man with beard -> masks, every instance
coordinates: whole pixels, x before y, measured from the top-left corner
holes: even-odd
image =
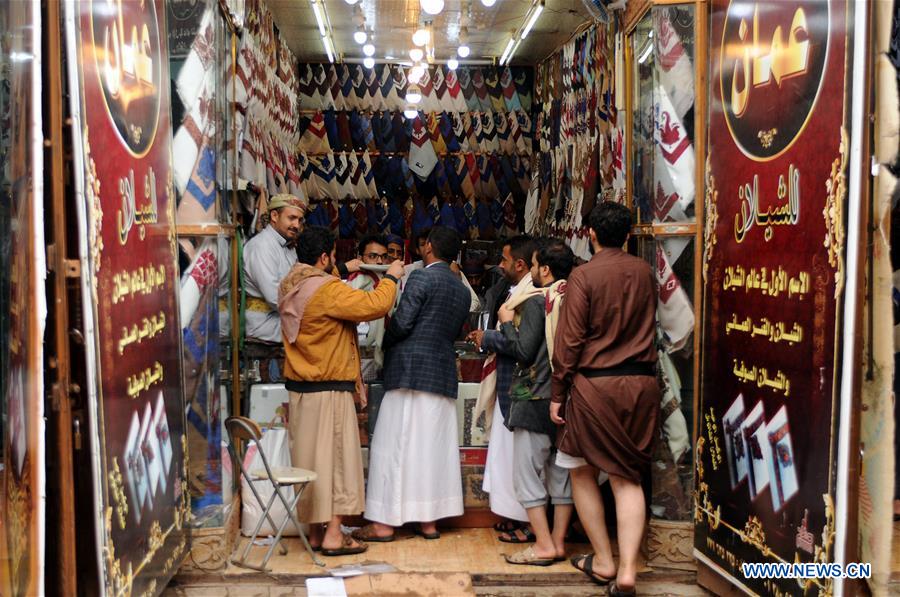
[[[380,318],[372,321],[360,323],[357,328],[359,340],[362,374],[363,382],[369,382],[378,379],[383,365],[383,357],[382,344],[385,327],[385,318]],[[363,237],[358,244],[358,257],[363,265],[380,266],[388,262],[389,257],[386,238],[381,235],[371,234]],[[381,280],[381,274],[364,267],[360,271],[349,274],[347,281],[351,287],[359,290],[370,291],[376,289]]]
[[[376,289],[369,292],[353,289],[333,274],[335,261],[335,238],[326,228],[313,227],[300,234],[297,245],[298,264],[294,266],[279,287],[279,307],[286,358],[285,376],[290,398],[289,429],[293,466],[316,472],[318,477],[303,495],[298,506],[298,520],[311,524],[310,543],[315,548],[319,546],[326,557],[365,552],[366,545],[341,532],[341,517],[361,514],[365,505],[361,451],[353,394],[360,389],[360,363],[357,341],[357,323],[384,317],[393,306],[398,282],[403,271],[401,261],[393,262]],[[323,535],[321,523],[328,524]]]

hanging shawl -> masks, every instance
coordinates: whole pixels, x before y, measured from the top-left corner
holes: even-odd
[[[506,106],[503,91],[500,85],[498,70],[494,67],[484,70],[484,75],[485,85],[487,89],[491,104],[491,110],[501,112],[506,110]]]
[[[392,124],[393,138],[396,145],[396,151],[403,153],[410,151],[410,140],[406,130],[403,114],[399,111],[394,113],[392,120]]]
[[[472,153],[465,154],[466,166],[470,183],[472,187],[472,198],[476,198],[482,196],[481,189],[481,175],[478,168],[478,164],[476,155]]]
[[[432,75],[432,87],[436,106],[435,111],[440,112],[452,108],[452,104],[448,100],[446,82],[443,67],[437,65],[433,68]]]
[[[397,146],[393,128],[392,115],[390,112],[383,112],[377,122],[377,125],[380,130],[380,136],[382,140],[382,145],[378,148],[384,152],[392,152],[397,151]],[[376,121],[373,120],[373,130],[376,126]]]
[[[312,73],[312,78],[310,86],[310,108],[320,110],[327,107],[327,97],[323,97],[320,90],[327,80],[323,65],[319,64],[313,66]],[[259,92],[257,80],[263,76],[261,73],[254,73],[254,80],[251,84],[253,85],[253,93],[258,94]]]
[[[417,175],[421,178],[427,178],[433,169],[437,161],[437,157],[429,135],[422,121],[418,116],[413,122],[413,132],[409,155],[409,168]]]
[[[375,181],[375,177],[369,152],[364,152],[362,156],[358,159],[359,169],[361,173],[361,181],[365,186],[365,191],[362,191],[364,197],[378,197],[379,195],[377,186]]]
[[[469,233],[469,238],[474,240],[480,238],[478,225],[477,208],[476,201],[473,197],[466,200],[464,207],[464,211],[468,223]]]
[[[653,11],[654,29],[658,35],[657,39],[653,40],[656,60],[660,67],[659,74],[659,80],[661,85],[666,91],[670,99],[676,116],[681,120],[694,103],[694,71],[689,55],[683,44],[680,36],[671,21],[671,14],[668,8]]]
[[[427,117],[427,125],[430,139],[431,139],[434,150],[439,157],[447,153],[448,149],[441,134],[440,126],[441,114],[440,112],[430,112]]]
[[[360,238],[369,232],[369,226],[368,217],[365,200],[361,200],[353,204],[353,215],[355,223],[355,237]]]
[[[350,65],[345,64],[337,66],[339,74],[339,80],[341,87],[341,92],[345,110],[355,110],[359,109],[359,101],[354,89],[353,72]]]
[[[338,147],[332,147],[333,150],[346,151],[353,151],[353,143],[350,122],[350,114],[345,111],[340,111],[336,116],[339,138],[339,143]]]
[[[356,97],[356,105],[359,110],[372,110],[371,99],[369,95],[363,67],[360,65],[353,65],[351,68],[351,76],[353,83],[353,91]]]
[[[694,176],[695,164],[694,150],[685,128],[678,117],[663,86],[656,86],[657,104],[655,108],[654,131],[653,135],[655,160],[654,174],[656,181],[657,192],[654,198],[653,213],[654,221],[682,221],[686,219],[685,212],[694,200],[695,192]]]
[[[439,219],[440,225],[452,228],[456,230],[456,221],[451,201],[447,199],[440,208]],[[457,230],[461,235],[464,231]]]
[[[451,195],[456,196],[461,195],[462,193],[457,175],[457,171],[456,166],[459,156],[453,155],[446,155],[442,161],[444,174],[447,180]]]
[[[433,169],[427,178],[423,179],[417,176],[413,177],[416,195],[426,200],[435,196],[437,192],[435,181],[435,172]]]
[[[319,154],[331,151],[325,126],[324,116],[322,112],[316,112],[311,119],[309,125],[301,138],[299,142],[299,149],[310,154]]]
[[[339,186],[335,177],[334,162],[333,154],[330,153],[322,156],[309,157],[311,162],[315,168],[315,175],[317,194],[318,199],[335,199],[339,198]]]
[[[472,152],[480,151],[481,137],[480,130],[481,132],[480,116],[478,112],[472,112],[470,113],[461,113],[460,116],[466,128],[466,135],[469,147]]]
[[[443,112],[442,114],[438,115],[439,119],[439,131],[447,152],[460,152],[460,145],[454,133],[454,126],[451,114],[447,112]]]
[[[216,198],[216,155],[208,145],[209,139],[205,137],[198,158],[179,202],[176,217],[178,222],[189,223],[214,222],[216,218],[215,202]]]
[[[361,150],[377,151],[377,147],[375,143],[373,129],[370,115],[368,113],[360,114],[360,123],[362,131],[362,142],[363,142]]]
[[[389,233],[404,236],[404,215],[401,200],[399,199],[395,199],[390,202],[388,210],[388,214],[387,218],[389,223]]]
[[[445,104],[449,106],[446,110],[450,112],[464,112],[468,110],[456,70],[447,69],[445,75],[445,83],[447,92],[445,96]]]
[[[522,109],[521,103],[519,99],[514,78],[511,68],[508,66],[503,69],[499,84],[503,94],[505,109],[510,112]]]
[[[328,86],[328,97],[332,105],[335,110],[345,110],[345,104],[341,87],[341,81],[337,65],[330,64],[325,66],[327,86]]]
[[[457,69],[457,75],[463,97],[466,103],[466,109],[459,112],[473,112],[481,110],[481,105],[474,87],[472,79],[473,70],[467,67],[465,68],[461,67]]]
[[[485,151],[485,147],[486,141],[483,126],[483,121],[481,116],[481,112],[472,112],[470,114],[473,137],[475,138],[476,142],[475,149],[479,152]]]
[[[341,239],[350,239],[355,237],[356,227],[356,223],[354,217],[353,209],[349,202],[344,201],[340,204],[339,211],[339,234]]]
[[[382,110],[386,108],[384,99],[381,92],[380,82],[375,69],[365,69],[364,74],[364,78],[367,88],[367,103],[370,110]]]
[[[450,185],[448,173],[445,168],[444,161],[439,159],[433,172],[434,180],[437,196],[445,199],[451,196],[453,192]]]
[[[689,298],[672,268],[662,244],[657,241],[656,254],[656,268],[657,282],[659,286],[658,309],[658,319],[670,347],[669,352],[677,351],[684,347],[694,329],[694,310]]]
[[[341,145],[338,126],[335,111],[328,109],[323,114],[325,128],[329,145],[332,149],[339,150],[341,149]]]
[[[468,140],[466,122],[469,116],[465,113],[449,112],[449,122],[452,126],[453,136],[456,141],[457,147],[456,151],[466,152],[471,150]],[[448,149],[451,148],[448,141]],[[447,141],[446,136],[444,141]]]
[[[394,86],[395,93],[398,99],[398,109],[402,109],[402,105],[405,103],[405,99],[408,86],[408,82],[406,72],[403,67],[399,65],[395,65],[391,72],[393,72]]]
[[[381,92],[386,110],[395,110],[401,108],[401,102],[394,85],[393,66],[385,64],[378,64],[375,68],[379,83]]]
[[[531,69],[522,67],[513,67],[514,80],[519,101],[521,105],[521,109],[527,112],[531,112],[532,106],[533,71]]]
[[[313,92],[313,72],[311,64],[305,64],[300,67],[300,75],[298,79],[297,91],[299,106],[302,109],[315,109],[312,98]]]
[[[497,142],[499,151],[508,154],[514,154],[516,150],[515,142],[511,138],[509,127],[509,122],[506,113],[500,112],[495,112],[493,116]]]
[[[483,70],[477,67],[472,70],[472,85],[479,102],[481,112],[482,111],[491,111],[493,108],[490,95],[485,80],[485,76]]]
[[[476,211],[476,218],[479,238],[489,240],[493,240],[496,236],[495,230],[491,216],[490,199],[484,198],[480,198],[477,204]]]
[[[400,157],[400,165],[404,183],[407,193],[411,194],[415,194],[415,180],[416,176],[414,172],[410,167],[409,159],[405,157]],[[411,208],[410,213],[411,215]]]
[[[518,235],[519,233],[517,222],[517,216],[515,203],[512,194],[507,194],[502,204],[503,218],[503,235],[509,238]]]
[[[314,202],[312,210],[306,217],[306,222],[308,226],[330,227],[330,221],[327,209],[324,201],[319,201],[315,203]]]
[[[360,199],[368,198],[370,196],[365,183],[364,174],[365,167],[361,163],[361,161],[355,152],[352,152],[347,155],[347,160],[349,165],[350,175],[349,180],[352,191],[351,195],[355,198]]]
[[[385,141],[384,138],[384,132],[382,126],[382,112],[378,111],[372,113],[370,119],[371,127],[376,151],[377,150],[383,150]]]
[[[485,433],[489,433],[492,422],[494,407],[497,397],[496,360],[496,354],[492,353],[485,362],[483,366],[481,384],[478,397],[473,414],[473,420],[478,420],[484,413],[485,421]],[[503,306],[516,312],[513,323],[518,328],[521,318],[519,311],[520,307],[531,298],[542,294],[541,289],[535,288],[530,276],[526,275],[519,283],[510,297]],[[496,330],[500,329],[499,321]]]
[[[466,203],[462,197],[458,196],[454,199],[452,208],[455,227],[462,237],[465,238],[469,231],[469,221],[465,207]]]
[[[434,81],[432,75],[432,68],[426,67],[423,75],[418,84],[420,88],[422,96],[420,104],[420,110],[428,113],[440,110],[440,105],[436,97],[434,87]]]
[[[481,146],[483,151],[487,153],[494,153],[498,151],[500,147],[495,128],[495,124],[492,112],[483,112],[481,115],[483,141]]]
[[[525,204],[525,230],[527,234],[534,235],[538,235],[538,201],[540,193],[540,178],[539,173],[536,168],[532,175],[531,184]]]
[[[443,225],[440,220],[440,207],[438,201],[436,197],[432,197],[429,201],[427,206],[427,210],[432,221],[434,226]]]
[[[384,229],[381,227],[383,223],[386,224],[386,216],[385,203],[377,198],[371,198],[366,201],[367,219],[369,228],[367,232],[374,233],[384,233]]]

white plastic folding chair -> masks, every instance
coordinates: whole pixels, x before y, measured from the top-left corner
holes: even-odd
[[[319,566],[325,566],[314,553],[296,517],[296,506],[306,486],[317,479],[317,473],[303,469],[290,467],[270,467],[268,459],[261,445],[262,431],[256,422],[245,417],[238,416],[228,418],[225,423],[229,438],[229,451],[242,476],[248,483],[263,513],[258,522],[251,537],[249,537],[240,559],[230,558],[234,565],[269,573],[267,565],[277,543],[283,556],[288,553],[281,537],[289,519],[294,524],[301,539],[313,562]],[[271,528],[276,529],[275,536],[260,565],[254,565],[247,562],[250,550],[257,538],[264,520],[268,520]],[[251,440],[255,442],[264,468],[247,471],[244,465],[244,458],[247,446]],[[263,502],[254,482],[268,479],[274,490],[267,503]],[[288,515],[276,526],[270,514],[276,499],[280,500]],[[288,499],[281,490],[294,485],[295,491],[293,499]]]

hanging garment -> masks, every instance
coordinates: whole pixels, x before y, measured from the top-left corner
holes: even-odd
[[[502,91],[506,111],[511,112],[515,110],[521,110],[522,108],[518,95],[515,82],[511,68],[508,66],[503,68],[502,75],[499,82],[499,86]]]
[[[522,189],[519,181],[517,177],[515,162],[516,156],[503,155],[498,158],[502,178],[504,185],[513,196],[516,201],[524,201],[525,194]]]
[[[383,144],[378,148],[383,152],[392,152],[397,151],[397,146],[393,131],[392,114],[389,112],[383,112],[377,124],[380,130],[380,136]],[[373,119],[373,130],[376,126],[376,123]],[[376,145],[377,143],[377,136],[376,138]]]
[[[380,81],[374,68],[370,69],[366,68],[364,71],[364,78],[367,88],[367,104],[372,111],[385,109],[385,102],[381,92]]]
[[[409,193],[406,180],[406,174],[408,167],[405,162],[405,158],[401,156],[392,156],[388,161],[387,175],[388,187],[388,195],[391,199],[400,198],[405,198]]]
[[[321,68],[318,68],[314,71],[315,75],[315,80],[318,87],[319,96],[321,104],[321,109],[334,109],[334,104],[331,89],[331,82],[327,68],[331,65],[321,65]]]
[[[435,169],[424,179],[414,175],[413,179],[415,187],[415,192],[417,196],[427,201],[436,196],[437,190],[435,180]]]
[[[341,150],[341,145],[338,126],[336,118],[336,114],[334,110],[326,110],[323,114],[324,122],[329,145],[333,150]]]
[[[363,146],[361,150],[376,151],[377,147],[375,143],[373,128],[371,120],[371,115],[368,113],[364,113],[360,115],[360,123],[362,130],[362,136]]]
[[[354,217],[354,212],[353,208],[349,202],[345,201],[340,203],[339,210],[339,235],[341,239],[350,239],[355,238],[356,228],[356,223]]]
[[[332,147],[333,150],[346,151],[353,151],[353,143],[350,122],[350,113],[345,111],[337,112],[337,122],[339,137],[339,147]]]
[[[682,221],[686,219],[685,212],[694,200],[695,192],[694,176],[695,172],[695,158],[693,146],[669,99],[668,94],[662,86],[657,86],[653,137],[655,162],[653,168],[657,192],[653,199],[653,216],[655,221]]]
[[[322,86],[326,84],[327,78],[323,65],[319,64],[312,67],[312,78],[310,88],[310,109],[320,110],[327,108],[328,101],[328,96],[323,97],[321,90]],[[253,95],[260,92],[258,81],[263,75],[256,73],[251,83]]]
[[[379,195],[371,158],[369,152],[364,152],[362,156],[358,159],[358,163],[361,174],[362,181],[364,182],[366,190],[363,195],[365,197],[378,197]]]
[[[513,67],[512,72],[521,109],[527,112],[531,112],[532,106],[532,92],[534,85],[533,70],[525,67]]]
[[[317,201],[312,205],[312,209],[306,218],[306,224],[309,226],[313,226],[330,228],[331,224],[330,217],[326,205],[324,201]]]
[[[693,307],[687,294],[677,277],[674,273],[662,244],[657,241],[656,254],[656,273],[659,290],[658,305],[658,320],[671,348],[670,352],[680,350],[687,342],[694,328],[695,319]]]
[[[379,86],[384,110],[394,110],[400,108],[400,103],[394,84],[392,66],[387,64],[376,64],[375,71]]]
[[[466,202],[462,197],[458,196],[454,198],[452,208],[455,228],[463,238],[467,237],[469,230],[469,223],[465,208]]]
[[[335,110],[345,110],[345,105],[341,85],[341,80],[338,69],[338,65],[330,64],[325,66],[327,84],[329,91],[329,98]]]
[[[456,221],[451,200],[447,198],[440,207],[439,218],[439,225],[445,226],[456,230]],[[461,235],[461,231],[457,230]]]
[[[427,125],[430,138],[435,151],[438,156],[441,156],[447,153],[447,147],[441,134],[440,125],[441,113],[430,112],[427,117]]]
[[[450,107],[444,107],[449,112],[464,112],[468,110],[464,95],[463,95],[458,76],[457,71],[448,68],[445,73],[445,83],[447,91],[445,105]]]
[[[341,198],[341,186],[336,174],[335,165],[335,156],[331,153],[310,159],[316,166],[317,189],[321,199],[337,199]]]
[[[443,171],[449,187],[451,196],[457,196],[462,194],[462,192],[457,175],[457,161],[460,157],[457,155],[447,155],[442,159],[443,167]]]
[[[454,133],[454,124],[450,113],[444,112],[439,115],[439,131],[447,152],[460,152],[460,146]]]
[[[519,234],[519,231],[517,223],[517,214],[515,202],[512,195],[508,194],[504,200],[502,205],[503,217],[503,227],[502,231],[503,235],[509,238]]]
[[[401,199],[397,198],[389,201],[388,214],[388,227],[387,231],[391,234],[402,236],[405,236],[404,231],[404,213]]]
[[[354,235],[355,238],[360,238],[369,232],[369,228],[368,215],[365,200],[360,200],[353,204],[353,215],[355,224]]]
[[[686,113],[694,105],[694,70],[687,50],[682,43],[681,38],[671,20],[671,8],[663,7],[653,11],[654,30],[657,34],[654,45],[655,57],[659,66],[659,82],[666,91],[669,97],[675,112],[679,119],[683,119]]]
[[[408,86],[406,71],[402,65],[394,65],[392,69],[395,92],[398,98],[398,109],[402,110],[404,105]]]
[[[448,109],[446,79],[444,73],[443,67],[439,65],[434,65],[432,72],[432,86],[435,103],[435,111],[440,112]]]
[[[374,142],[376,150],[383,150],[384,142],[383,130],[381,125],[382,119],[382,112],[376,111],[371,114],[370,119]]]
[[[353,91],[356,96],[356,103],[357,109],[364,111],[371,110],[372,108],[364,71],[366,70],[360,65],[351,65],[351,75],[353,83]]]
[[[491,109],[496,112],[502,112],[506,110],[506,105],[502,88],[499,80],[500,76],[497,68],[491,67],[483,70],[485,85],[487,89],[491,104]]]
[[[409,159],[404,156],[400,156],[400,166],[403,177],[403,181],[408,194],[413,195],[416,193],[415,181],[416,175],[412,169],[411,170]]]
[[[300,66],[300,73],[298,79],[297,91],[299,106],[302,109],[315,109],[312,98],[313,92],[313,71],[311,63]]]
[[[479,169],[476,155],[472,153],[465,154],[466,167],[469,177],[469,182],[472,188],[472,198],[478,198],[482,196],[481,175]]]
[[[487,142],[484,132],[482,116],[482,112],[473,112],[469,114],[471,119],[472,131],[472,136],[474,137],[476,142],[474,147],[476,151],[481,152],[485,151],[485,147]]]
[[[483,141],[481,145],[482,151],[489,153],[494,153],[499,151],[500,147],[495,127],[495,123],[492,112],[483,112],[481,115]]]
[[[540,179],[538,171],[535,170],[531,178],[531,182],[527,197],[525,204],[524,216],[525,226],[525,233],[532,235],[538,235],[538,206],[540,191]]]
[[[433,169],[437,161],[437,157],[429,135],[421,118],[417,117],[413,122],[413,131],[409,155],[409,167],[415,174],[421,178],[427,178]]]
[[[350,112],[350,129],[352,140],[352,150],[361,151],[367,148],[365,138],[365,130],[362,118],[363,114],[358,111]]]
[[[516,151],[515,143],[512,139],[509,128],[509,123],[506,112],[495,112],[493,115],[495,129],[498,148],[501,153],[514,154]]]
[[[464,204],[464,210],[468,225],[468,236],[472,239],[480,239],[478,224],[477,203],[476,199],[473,197],[467,199]]]
[[[360,159],[354,151],[346,155],[349,166],[350,175],[349,180],[352,191],[351,196],[358,199],[364,199],[370,196],[365,182],[364,175],[365,168],[361,163]]]
[[[376,233],[383,234],[385,230],[384,226],[387,226],[387,218],[386,203],[378,198],[369,198],[366,203],[368,230],[369,233]]]
[[[426,67],[421,79],[418,84],[421,91],[422,98],[418,108],[423,112],[430,113],[440,109],[439,103],[437,102],[433,86],[432,71],[431,67]]]
[[[178,204],[176,219],[180,223],[186,224],[216,222],[216,155],[209,146],[209,138],[204,138],[198,158]]]
[[[444,164],[444,160],[439,159],[433,172],[434,182],[437,196],[444,200],[452,196],[452,191],[449,180],[449,177]]]
[[[353,77],[353,71],[351,65],[345,64],[336,66],[339,70],[339,78],[341,86],[341,92],[343,99],[345,110],[359,110],[359,105],[358,98],[355,93]]]
[[[466,112],[480,111],[482,108],[473,84],[472,77],[473,70],[467,67],[461,67],[457,69],[457,75],[459,82],[461,91],[466,103]]]
[[[472,69],[472,85],[479,102],[481,112],[482,111],[491,111],[493,108],[490,95],[486,84],[484,70],[476,67]]]
[[[410,140],[406,130],[406,124],[402,112],[399,111],[394,113],[392,118],[393,138],[396,146],[395,150],[398,152],[408,152],[410,149]]]
[[[481,134],[480,113],[476,112],[461,113],[460,116],[466,128],[466,135],[469,147],[472,152],[480,151],[481,139],[480,140]]]
[[[300,189],[302,193],[302,198],[306,199],[307,205],[316,191],[315,182],[310,183],[310,179],[314,175],[314,171],[305,152],[300,152],[297,157],[297,170],[300,181]]]
[[[325,126],[324,115],[320,110],[311,117],[309,125],[301,138],[299,142],[299,149],[311,155],[325,153],[331,151]]]
[[[491,178],[497,189],[497,197],[501,198],[501,199],[511,192],[511,188],[507,183],[502,169],[501,160],[499,155],[491,155],[488,159],[489,166],[491,173]]]
[[[456,141],[457,151],[465,152],[471,150],[468,139],[466,122],[469,116],[465,113],[449,112],[449,122],[452,126],[453,136]],[[448,149],[451,148],[448,141]],[[447,141],[445,136],[445,143]]]
[[[454,162],[455,178],[459,186],[460,194],[467,200],[475,200],[475,190],[469,172],[467,160],[465,156],[454,156]]]
[[[492,161],[492,156],[483,155],[479,157],[479,172],[483,196],[490,198],[497,198],[499,193],[497,182],[494,177],[494,169]]]
[[[214,106],[211,96],[212,76],[208,75],[201,96],[196,99],[175,135],[172,144],[173,155],[177,158],[173,168],[173,176],[175,185],[179,192],[183,193],[192,172],[192,167],[197,161],[204,136],[211,137],[215,134],[215,123],[211,117]],[[254,173],[259,171],[257,166],[261,149],[257,142],[259,138],[255,137],[246,146],[249,151],[248,158],[248,163],[253,165],[247,170]]]
[[[487,198],[480,198],[477,204],[476,213],[478,233],[478,238],[486,240],[492,240],[496,238],[496,233],[491,216],[491,200]]]

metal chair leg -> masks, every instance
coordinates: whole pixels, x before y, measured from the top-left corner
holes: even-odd
[[[320,561],[313,551],[303,530],[296,516],[296,505],[299,501],[303,492],[308,485],[308,483],[302,483],[296,492],[290,508],[287,509],[288,514],[298,532],[298,534],[307,552],[316,566],[325,567],[324,562]]]
[[[260,517],[251,537],[249,537],[241,558],[237,561],[232,560],[232,563],[239,566],[258,569],[262,571],[267,571],[264,566],[260,568],[255,567],[246,563],[250,550],[260,531],[263,521],[268,518],[268,512],[274,502],[275,494],[273,493],[270,498],[268,504],[263,508],[264,516]],[[275,543],[273,542],[273,548]]]

